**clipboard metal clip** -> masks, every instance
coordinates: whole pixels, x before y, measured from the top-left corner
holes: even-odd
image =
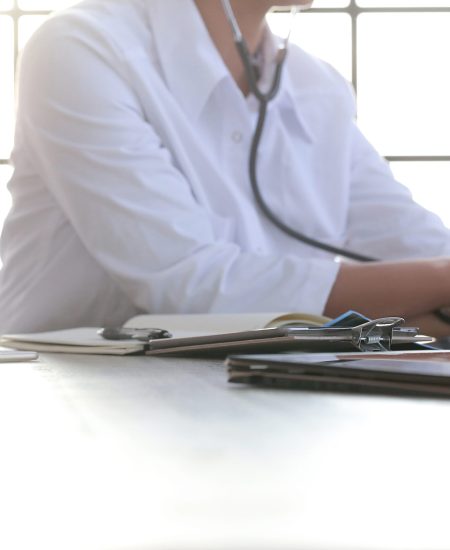
[[[352,328],[352,336],[353,344],[361,351],[365,352],[386,351],[390,351],[393,335],[393,329],[404,323],[404,319],[399,317],[386,317],[373,320],[362,324]]]

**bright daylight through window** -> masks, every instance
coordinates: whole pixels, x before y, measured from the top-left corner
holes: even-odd
[[[450,178],[450,82],[447,69],[450,46],[450,0],[315,0],[314,9],[299,16],[291,39],[314,54],[332,63],[357,89],[359,124],[369,139],[390,161],[393,170],[398,179],[409,186],[417,200],[437,212],[450,227],[450,211],[447,200]],[[13,141],[14,111],[14,75],[17,57],[29,37],[52,10],[64,8],[76,2],[68,0],[0,0],[0,149],[0,228],[9,205],[6,183],[13,169],[7,164]],[[288,15],[280,13],[270,15],[269,23],[276,32],[284,33]]]

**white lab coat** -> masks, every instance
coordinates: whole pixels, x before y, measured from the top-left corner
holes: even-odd
[[[281,233],[260,212],[253,198],[248,177],[248,154],[258,106],[253,97],[245,98],[233,81],[212,42],[192,0],[92,0],[52,17],[30,40],[21,62],[16,140],[13,159],[16,168],[10,186],[14,202],[2,235],[3,268],[0,281],[0,328],[2,332],[52,329],[81,325],[119,324],[138,312],[234,312],[299,310],[320,313],[324,307],[340,266],[330,255],[302,244]],[[449,233],[439,219],[413,202],[408,191],[394,181],[387,165],[370,146],[354,124],[354,100],[346,82],[330,67],[292,46],[279,96],[270,106],[258,167],[261,190],[275,212],[287,223],[313,237],[366,254],[388,259],[450,254]],[[271,63],[267,62],[263,82],[269,80]],[[266,58],[274,42],[267,38]]]

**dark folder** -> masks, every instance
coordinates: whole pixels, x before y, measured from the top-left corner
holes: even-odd
[[[229,382],[284,388],[377,392],[450,397],[450,351],[426,351],[363,353],[323,354],[288,354],[238,355],[229,357],[226,361],[229,368]]]

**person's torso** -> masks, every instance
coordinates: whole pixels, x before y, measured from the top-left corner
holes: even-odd
[[[218,239],[235,242],[244,252],[295,254],[299,256],[321,256],[325,254],[297,242],[277,229],[261,213],[252,192],[248,172],[248,160],[258,107],[254,98],[245,98],[227,72],[204,28],[200,37],[180,32],[180,24],[199,28],[199,14],[191,4],[177,0],[136,0],[125,3],[118,1],[88,1],[56,17],[52,24],[70,17],[79,28],[80,39],[104,44],[105,55],[133,90],[140,115],[154,128],[175,165],[184,176],[196,200],[208,211]],[[346,86],[332,69],[292,46],[279,96],[270,105],[258,157],[258,176],[261,193],[274,212],[288,225],[315,238],[344,246],[349,183],[352,100]],[[0,307],[7,313],[15,330],[14,310],[25,308],[27,301],[37,302],[42,308],[54,308],[55,326],[120,323],[139,311],[86,250],[39,173],[35,171],[21,127],[19,111],[14,156],[15,171],[10,186],[14,204],[4,227],[2,250],[4,267],[1,273]],[[35,330],[40,325],[37,318],[19,326],[20,330]]]

